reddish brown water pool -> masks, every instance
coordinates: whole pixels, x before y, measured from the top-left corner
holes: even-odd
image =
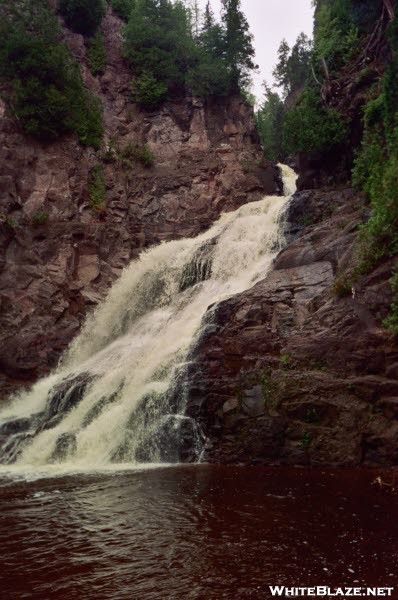
[[[370,484],[376,476],[375,471],[250,468],[196,466],[157,469],[110,474],[74,475],[33,480],[4,478],[0,480],[0,599],[136,600],[191,599],[223,599],[270,598],[268,585],[305,586],[319,585],[340,586],[388,586],[397,588],[392,598],[398,598],[398,497],[380,492]]]

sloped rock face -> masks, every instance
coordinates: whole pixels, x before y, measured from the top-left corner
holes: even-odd
[[[0,100],[0,395],[5,396],[19,384],[25,384],[48,372],[80,328],[87,312],[102,299],[125,265],[144,248],[168,239],[195,235],[207,227],[224,211],[232,210],[245,203],[280,191],[277,168],[261,162],[261,152],[255,130],[252,110],[238,97],[219,102],[206,102],[190,97],[180,99],[166,105],[157,113],[147,113],[140,110],[129,101],[131,74],[122,56],[121,21],[108,9],[103,28],[107,53],[107,69],[102,77],[94,78],[86,67],[86,51],[83,38],[65,30],[66,42],[82,65],[85,82],[103,101],[106,134],[105,145],[115,144],[122,149],[130,142],[149,145],[155,156],[155,165],[147,169],[136,164],[127,166],[108,154],[83,148],[71,137],[50,145],[43,145],[25,137]],[[91,169],[98,164],[103,166],[106,184],[106,212],[99,214],[90,205],[87,185]],[[46,223],[39,224],[38,214],[45,215]]]
[[[274,270],[266,279],[247,291],[218,305],[208,316],[208,325],[192,356],[193,363],[188,390],[188,414],[197,418],[208,440],[206,459],[213,462],[312,465],[396,464],[398,460],[398,424],[397,415],[398,379],[398,350],[395,339],[380,325],[391,304],[391,292],[388,281],[396,264],[386,263],[360,282],[344,297],[338,297],[333,289],[337,276],[350,269],[355,262],[355,244],[363,210],[361,200],[349,188],[336,191],[323,190],[302,192],[295,195],[288,212],[287,232],[291,242],[276,260]]]

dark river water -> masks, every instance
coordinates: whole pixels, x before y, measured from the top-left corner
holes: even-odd
[[[381,492],[370,484],[378,473],[358,470],[318,470],[193,466],[88,475],[73,475],[30,480],[0,479],[0,596],[1,600],[32,598],[43,600],[55,598],[100,600],[111,599],[221,599],[270,598],[269,585],[389,586],[397,588],[392,598],[398,598],[398,496]]]

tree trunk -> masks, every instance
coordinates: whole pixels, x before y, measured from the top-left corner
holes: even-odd
[[[388,15],[390,21],[394,20],[395,14],[392,0],[383,0],[383,3]]]
[[[329,81],[330,79],[329,71],[327,65],[325,58],[323,58],[322,57],[321,62],[324,72],[326,80]]]

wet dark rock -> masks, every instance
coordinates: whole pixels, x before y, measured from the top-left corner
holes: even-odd
[[[398,362],[396,340],[381,324],[388,312],[392,296],[388,281],[398,264],[396,259],[386,261],[370,274],[356,281],[350,294],[341,298],[333,292],[335,277],[348,276],[357,262],[356,247],[357,231],[363,217],[362,200],[349,188],[306,191],[295,194],[288,209],[286,226],[290,242],[275,260],[274,269],[263,281],[239,295],[220,303],[207,317],[212,326],[205,329],[191,357],[194,368],[190,369],[186,388],[188,400],[187,414],[197,419],[207,439],[204,459],[211,462],[304,465],[389,465],[398,463],[398,382],[395,371]]]
[[[11,464],[15,462],[18,458],[22,452],[25,446],[32,438],[34,434],[26,433],[19,433],[10,437],[6,437],[2,444],[0,446],[0,460],[1,464]]]
[[[32,422],[31,418],[22,418],[7,422],[0,426],[0,435],[7,435],[7,436],[18,433],[22,433],[27,431],[31,428]]]
[[[77,446],[76,439],[76,435],[73,433],[64,433],[59,436],[56,442],[54,450],[52,454],[52,460],[56,462],[60,461],[64,461],[67,457],[75,452]]]
[[[57,424],[64,415],[78,405],[82,398],[89,384],[93,381],[92,377],[86,374],[82,374],[78,376],[64,381],[51,390],[47,403],[44,416],[45,426],[44,428],[48,429],[48,423]]]
[[[158,461],[168,463],[183,462],[188,463],[197,461],[200,455],[203,444],[203,437],[200,432],[196,423],[193,419],[176,415],[170,415],[164,419],[154,431],[145,438],[138,447],[135,454],[135,459],[140,462],[154,462]]]
[[[266,410],[264,395],[261,386],[257,386],[250,390],[244,390],[244,396],[242,400],[242,409],[245,414],[251,417],[258,417],[264,414]]]
[[[207,280],[211,278],[212,270],[212,260],[215,247],[215,241],[211,241],[202,246],[194,255],[190,264],[186,265],[183,271],[180,284],[179,289],[182,292],[191,287],[199,283]]]

